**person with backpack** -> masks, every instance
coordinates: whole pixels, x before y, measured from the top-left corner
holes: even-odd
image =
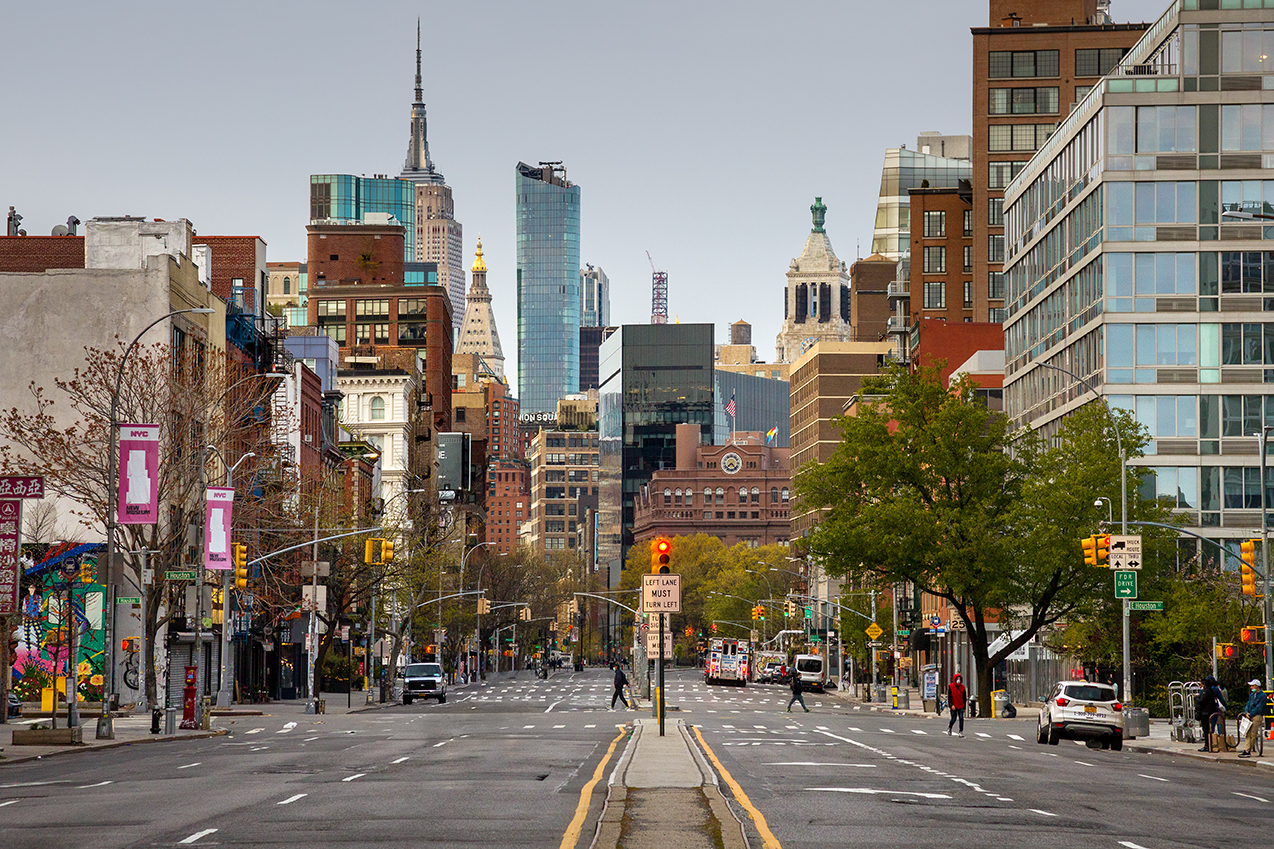
[[[1198,750],[1206,753],[1211,751],[1211,735],[1217,733],[1218,722],[1217,714],[1223,714],[1227,708],[1227,704],[1216,680],[1211,674],[1203,679],[1201,692],[1196,696],[1195,705],[1195,717],[1201,724],[1204,734],[1204,746]]]
[[[623,689],[628,683],[626,676],[618,662],[613,664],[614,674],[614,691],[609,709],[614,710],[616,699],[622,701],[626,709],[632,709],[624,696]]]
[[[952,736],[952,728],[956,726],[957,720],[959,724],[958,731],[955,736],[963,737],[964,721],[964,715],[967,698],[967,691],[962,679],[962,674],[956,671],[948,688],[948,701],[950,708],[950,719],[947,731],[948,736]]]
[[[811,712],[804,702],[802,692],[802,685],[800,676],[794,668],[790,675],[789,684],[792,696],[787,707],[787,712],[791,712],[792,704],[799,701],[805,712]]]

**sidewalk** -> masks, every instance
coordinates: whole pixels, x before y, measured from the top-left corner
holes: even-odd
[[[175,735],[150,734],[151,723],[149,715],[144,713],[125,716],[116,716],[113,721],[115,740],[96,740],[97,718],[81,718],[83,742],[79,744],[48,746],[12,745],[13,729],[28,729],[34,724],[48,725],[48,719],[35,717],[12,718],[5,724],[0,726],[0,766],[59,755],[138,744],[165,742],[182,739],[198,739],[221,736],[227,733],[225,729],[201,730],[178,730]],[[64,718],[59,716],[59,727],[65,727]]]
[[[606,799],[592,845],[593,849],[609,849],[622,845],[627,849],[708,849],[719,845],[729,849],[746,849],[743,831],[717,785],[716,777],[690,739],[690,731],[682,720],[671,721],[665,718],[665,736],[660,737],[657,720],[640,716],[634,720],[633,732],[611,776]]]
[[[1263,757],[1239,758],[1237,752],[1213,753],[1199,751],[1201,743],[1182,742],[1171,739],[1169,723],[1165,720],[1153,720],[1150,727],[1150,736],[1125,741],[1124,748],[1129,751],[1167,755],[1174,755],[1212,762],[1269,769],[1274,769],[1274,741],[1265,740],[1265,753]]]
[[[828,690],[825,695],[865,709],[898,715],[928,718],[937,718],[945,714],[923,710],[923,701],[917,688],[908,688],[909,709],[893,709],[889,703],[873,702],[863,702],[850,690]],[[1016,712],[1014,719],[1033,719],[1038,720],[1039,708],[1026,706],[1014,705]],[[992,717],[981,717],[987,719]]]

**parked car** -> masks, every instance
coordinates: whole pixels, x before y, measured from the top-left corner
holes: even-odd
[[[1122,750],[1124,723],[1121,704],[1112,685],[1082,681],[1062,681],[1057,684],[1041,708],[1037,737],[1039,744],[1056,745],[1062,739],[1100,739],[1102,748]]]
[[[763,666],[758,674],[758,682],[763,683],[781,683],[779,680],[782,664],[777,661],[770,661]]]
[[[8,696],[7,717],[16,717],[21,716],[22,710],[22,701],[10,690]]]
[[[405,666],[402,699],[403,705],[410,705],[415,698],[427,699],[436,698],[439,704],[446,703],[446,682],[442,667],[439,663],[413,663]]]
[[[794,674],[799,675],[802,689],[809,691],[825,692],[828,680],[828,672],[825,658],[819,655],[799,654],[794,657]]]

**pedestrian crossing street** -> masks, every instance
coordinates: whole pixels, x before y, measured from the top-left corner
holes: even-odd
[[[472,705],[538,705],[556,712],[608,710],[613,690],[610,680],[589,676],[580,679],[556,678],[548,680],[511,680],[503,682],[489,682],[480,688],[457,691],[449,700],[457,703],[466,702]],[[665,703],[683,714],[706,713],[740,713],[753,710],[784,710],[791,696],[786,687],[754,685],[744,688],[711,686],[699,681],[670,682],[666,686]],[[825,706],[822,697],[813,693],[805,693],[806,705],[813,709]],[[617,709],[623,706],[617,702]]]

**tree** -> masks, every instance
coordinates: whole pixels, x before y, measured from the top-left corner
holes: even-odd
[[[1004,414],[986,408],[972,383],[960,379],[945,389],[935,368],[912,374],[897,369],[864,385],[863,394],[878,400],[861,405],[857,415],[839,419],[843,439],[829,462],[802,470],[795,485],[800,502],[825,512],[809,540],[811,554],[820,557],[829,575],[867,582],[906,584],[944,599],[964,623],[977,668],[979,698],[989,704],[994,668],[1042,629],[1064,618],[1090,611],[1110,577],[1107,571],[1084,567],[1077,540],[1094,532],[1106,512],[1093,505],[1097,496],[1118,496],[1121,468],[1113,429],[1118,427],[1129,457],[1138,457],[1147,438],[1130,415],[1120,412],[1113,419],[1102,404],[1091,404],[1068,416],[1051,446],[1031,431],[1014,431]],[[1130,517],[1162,521],[1166,511],[1138,499],[1135,472],[1130,470]],[[1013,637],[991,654],[992,623],[1013,633]]]

